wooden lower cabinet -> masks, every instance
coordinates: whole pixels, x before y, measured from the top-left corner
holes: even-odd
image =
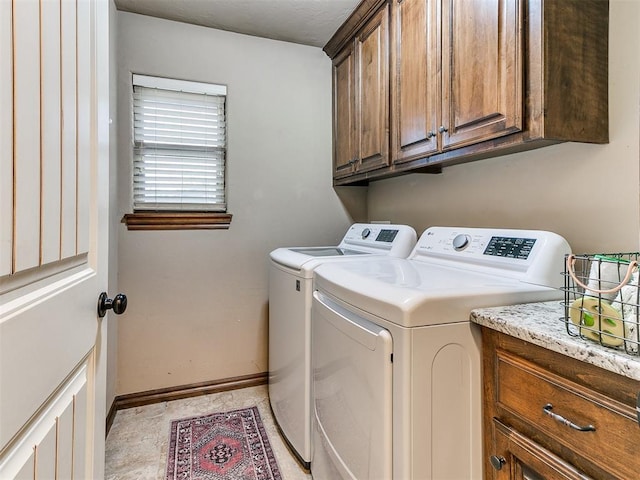
[[[485,479],[489,480],[524,479],[532,480],[549,479],[608,479],[627,480],[640,477],[640,457],[637,452],[640,441],[640,426],[635,408],[640,389],[640,382],[633,380],[483,327],[483,383],[486,389],[483,411]]]
[[[493,448],[489,459],[493,472],[487,472],[486,478],[493,478],[497,480],[531,480],[554,479],[583,479],[591,478],[577,470],[577,469],[523,435],[503,424],[498,419],[493,419]]]

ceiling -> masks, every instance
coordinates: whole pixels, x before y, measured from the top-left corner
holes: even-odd
[[[118,10],[146,15],[250,35],[319,47],[323,47],[339,27],[355,8],[360,0],[114,0]]]

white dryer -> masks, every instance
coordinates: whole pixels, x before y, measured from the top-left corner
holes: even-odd
[[[389,480],[482,479],[481,346],[479,328],[468,321],[472,308],[561,299],[562,292],[552,287],[561,287],[564,256],[571,252],[568,243],[558,235],[543,231],[432,227],[424,232],[408,259],[381,258],[367,262],[320,265],[315,271],[312,316],[313,447],[311,470],[314,480],[373,479]]]
[[[269,398],[276,422],[292,450],[304,466],[308,468],[311,456],[311,386],[310,317],[312,297],[312,279],[314,269],[322,264],[330,262],[340,263],[357,261],[361,262],[384,256],[406,258],[412,251],[417,238],[415,230],[411,227],[404,225],[376,224],[354,224],[348,230],[338,246],[279,248],[270,253],[269,296]]]

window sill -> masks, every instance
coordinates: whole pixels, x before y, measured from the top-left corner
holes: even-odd
[[[191,230],[214,229],[229,229],[232,217],[232,214],[222,213],[178,212],[143,212],[141,213],[125,214],[122,219],[122,223],[126,224],[128,230]]]

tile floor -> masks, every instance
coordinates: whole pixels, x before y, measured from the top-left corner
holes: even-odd
[[[284,480],[311,480],[311,475],[301,468],[284,443],[274,423],[269,404],[267,385],[235,390],[209,395],[161,403],[118,411],[106,440],[106,480],[164,480],[165,476],[170,424],[172,420],[222,411],[237,409],[257,405]]]

